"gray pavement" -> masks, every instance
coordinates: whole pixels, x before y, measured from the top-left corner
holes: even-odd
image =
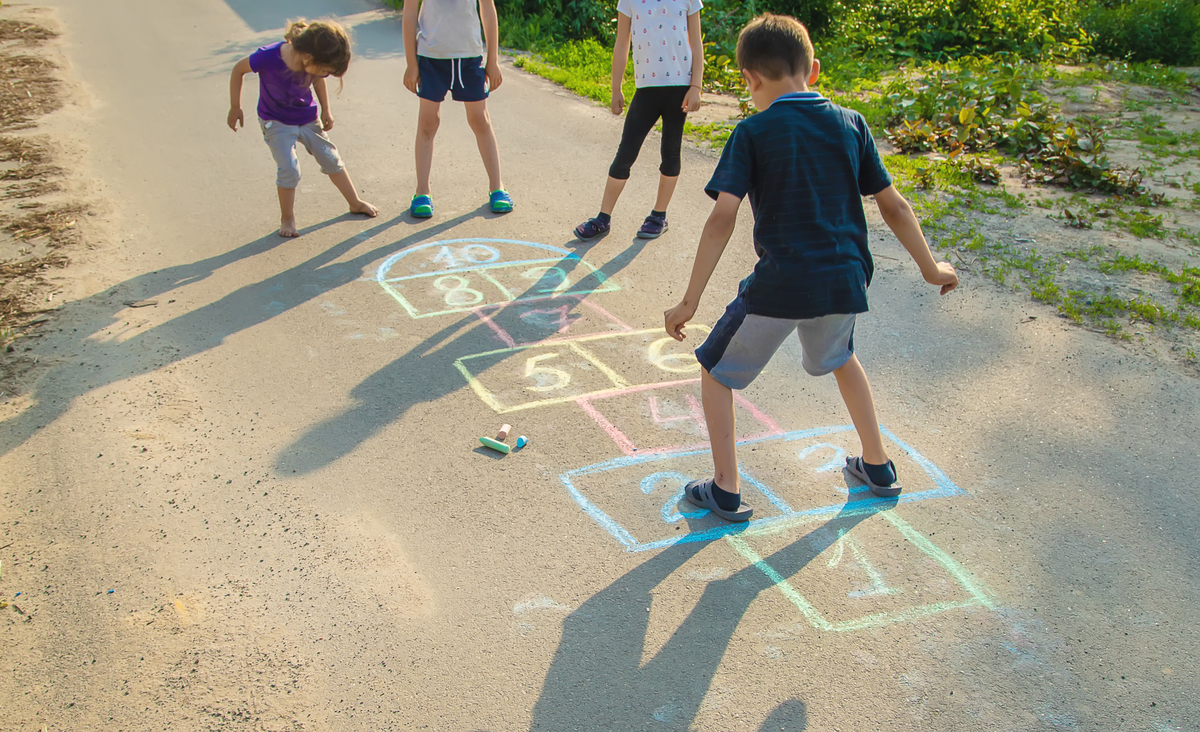
[[[571,227],[595,212],[621,120],[509,65],[490,106],[516,211],[501,218],[486,212],[486,179],[461,109],[447,103],[434,160],[435,219],[409,220],[416,99],[403,89],[399,19],[364,0],[177,2],[50,0],[66,32],[63,49],[78,84],[76,102],[50,123],[87,147],[80,168],[98,214],[63,283],[73,297],[39,348],[48,366],[30,394],[5,404],[1,426],[0,595],[21,608],[4,610],[0,729],[852,730],[1200,729],[1195,656],[1198,584],[1196,379],[968,275],[959,291],[940,299],[873,215],[877,276],[855,338],[907,490],[899,501],[871,500],[837,466],[858,448],[832,378],[807,378],[790,343],[738,403],[743,469],[758,519],[740,533],[676,504],[681,479],[709,471],[694,362],[687,357],[753,263],[748,205],[684,346],[665,341],[661,313],[681,295],[709,203],[701,190],[716,159],[689,146],[667,236],[648,244],[632,236],[653,199],[658,146],[648,141],[607,238],[586,246],[572,241]],[[227,73],[236,59],[279,36],[284,18],[337,14],[356,31],[358,55],[334,104],[334,139],[377,219],[352,217],[309,159],[298,195],[299,240],[278,239],[272,160],[255,129],[226,129]],[[477,445],[506,421],[532,443],[504,458]],[[242,107],[252,111],[257,88],[249,81]]]

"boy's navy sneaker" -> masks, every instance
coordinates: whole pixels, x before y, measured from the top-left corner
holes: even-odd
[[[610,221],[605,221],[597,217],[594,217],[576,227],[574,232],[579,239],[588,240],[609,232],[611,224]]]
[[[654,239],[660,236],[668,230],[668,223],[665,215],[661,216],[653,213],[647,216],[637,234],[637,238],[648,239]]]

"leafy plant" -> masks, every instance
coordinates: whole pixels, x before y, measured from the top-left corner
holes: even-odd
[[[1088,49],[1089,37],[1076,21],[1078,4],[1072,0],[878,0],[845,6],[846,11],[835,24],[836,31],[848,44],[867,52],[882,53],[900,58],[945,60],[971,55],[1011,52],[1030,57],[1077,56]]]
[[[1107,133],[1097,119],[1083,117],[1068,121],[1058,114],[1040,89],[1044,74],[1040,66],[1006,56],[930,64],[898,76],[885,86],[884,97],[891,113],[887,136],[903,152],[939,151],[951,156],[994,149],[1001,150],[1017,157],[1021,174],[1029,181],[1111,193],[1134,194],[1142,193],[1142,172],[1117,166],[1102,154]]]
[[[1100,0],[1091,4],[1082,14],[1081,22],[1092,37],[1094,51],[1110,57],[1138,61],[1157,61],[1175,65],[1187,65],[1200,59],[1200,4],[1193,0],[1134,0],[1127,2],[1114,2],[1110,0]]]

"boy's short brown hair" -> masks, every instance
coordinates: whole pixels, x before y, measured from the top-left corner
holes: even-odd
[[[793,17],[766,13],[749,22],[739,34],[736,51],[736,58],[740,69],[754,71],[773,81],[811,71],[814,53],[812,44],[806,27]]]

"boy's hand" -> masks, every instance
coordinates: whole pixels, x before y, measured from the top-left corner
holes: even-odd
[[[417,94],[420,81],[420,74],[419,69],[416,65],[411,65],[406,68],[403,79],[404,86],[412,93]]]
[[[322,128],[325,132],[331,130],[334,124],[334,120],[330,112],[322,110],[321,119]]]
[[[242,110],[239,108],[231,108],[227,117],[227,124],[233,131],[237,131],[239,124],[244,127],[244,116]]]
[[[701,106],[701,89],[696,86],[691,86],[686,95],[682,105],[682,112],[696,112]]]
[[[610,105],[610,109],[613,114],[618,116],[621,115],[625,104],[625,100],[623,90],[619,88],[613,89]]]
[[[665,311],[665,328],[668,334],[677,341],[681,341],[687,336],[684,332],[684,326],[695,314],[696,306],[682,301],[672,308]]]
[[[489,93],[499,88],[503,80],[501,70],[498,62],[491,62],[486,65],[485,72]]]
[[[940,294],[944,295],[955,289],[959,285],[959,280],[956,272],[952,265],[947,262],[938,262],[936,272],[924,277],[929,284],[940,285]]]

